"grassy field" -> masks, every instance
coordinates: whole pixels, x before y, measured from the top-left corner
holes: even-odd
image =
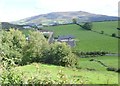
[[[70,81],[74,80],[75,79],[80,79],[80,81],[75,83],[94,84],[118,84],[118,74],[115,72],[107,71],[104,67],[97,63],[88,61],[92,58],[81,58],[79,62],[79,67],[81,67],[81,69],[77,69],[64,67],[60,66],[48,65],[37,63],[32,63],[34,64],[18,67],[14,70],[18,71],[17,73],[21,71],[25,73],[26,77],[26,78],[32,76],[43,77],[41,78],[48,76],[49,76],[53,79],[59,79],[57,78],[58,74],[58,73],[61,69],[63,72],[63,74],[65,74],[67,79]],[[119,65],[117,64],[118,58],[116,57],[105,56],[103,57],[93,58],[96,59],[97,59],[104,62],[106,64],[113,67],[117,67]],[[38,76],[36,71],[38,67],[40,71],[40,73]],[[96,69],[94,70],[87,70],[87,68]],[[36,66],[37,64],[37,68]],[[80,82],[81,81],[83,82]]]
[[[77,81],[76,84],[114,84],[118,84],[118,73],[116,72],[111,71],[107,71],[105,67],[98,63],[93,61],[91,63],[90,59],[94,59],[102,62],[108,66],[111,67],[118,68],[118,57],[114,56],[103,56],[99,57],[81,58],[79,58],[79,62],[78,69],[73,68],[69,68],[60,66],[50,65],[38,63],[34,63],[30,65],[16,67],[15,70],[20,72],[21,70],[26,76],[26,78],[31,76],[35,76],[41,78],[45,78],[43,77],[49,76],[53,79],[55,80],[58,79],[58,73],[61,69],[62,70],[64,74],[70,82],[71,84],[74,79],[76,80],[78,79],[81,81]],[[118,40],[119,39],[108,36],[90,31],[83,30],[83,29],[78,26],[74,24],[69,24],[71,25],[65,25],[55,26],[45,27],[42,29],[46,29],[54,32],[54,37],[57,37],[61,35],[72,35],[76,37],[76,44],[77,46],[73,48],[73,49],[81,51],[107,51],[113,53],[118,53]],[[117,35],[117,21],[112,21],[108,22],[93,22],[93,29],[91,29],[99,32],[104,31],[104,33],[111,35],[112,33],[116,33]],[[27,30],[24,30],[23,33],[27,35],[28,34]],[[40,74],[37,73],[37,71],[39,68]]]
[[[92,62],[88,60],[93,59],[100,61],[106,65],[110,67],[118,68],[118,57],[112,56],[102,56],[100,57],[86,58],[80,58],[79,63],[79,67],[81,67],[83,69],[90,68],[88,69],[93,69],[99,71],[106,71],[106,68],[100,64],[96,62]]]
[[[84,30],[78,26],[74,24],[70,24],[72,25],[64,25],[56,26],[46,27],[42,28],[45,29],[50,30],[54,32],[54,36],[57,37],[61,35],[71,35],[75,36],[77,41],[76,44],[77,45],[74,49],[81,51],[106,51],[114,53],[117,53],[118,51],[118,39],[116,38],[111,37],[100,34],[93,32]],[[94,22],[93,25],[93,30],[101,32],[99,31],[103,30],[106,33],[111,35],[111,34],[115,32],[116,34],[117,32],[117,28],[116,30],[117,25],[117,21],[113,21],[111,22]]]
[[[93,25],[93,30],[98,31],[99,32],[104,31],[104,33],[106,33],[110,35],[113,33],[117,33],[115,34],[118,35],[118,30],[117,29],[118,25],[118,21],[111,21],[107,22],[94,22]]]

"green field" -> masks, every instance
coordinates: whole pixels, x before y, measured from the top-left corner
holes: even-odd
[[[100,56],[98,57],[80,58],[79,59],[78,69],[59,66],[50,65],[38,63],[34,63],[29,65],[16,67],[15,70],[18,71],[18,70],[20,71],[16,73],[23,72],[26,76],[26,78],[31,76],[35,76],[40,78],[44,78],[47,76],[49,76],[54,80],[58,79],[58,73],[61,69],[63,72],[66,76],[68,81],[79,79],[80,81],[75,83],[84,84],[118,84],[118,73],[113,71],[107,71],[105,67],[102,65],[98,63],[93,61],[91,63],[90,59],[94,59],[102,62],[108,66],[109,67],[118,68],[118,57],[114,56]],[[72,48],[79,51],[106,51],[112,53],[118,53],[118,39],[113,37],[107,36],[103,34],[100,34],[95,32],[83,30],[82,28],[77,25],[73,24],[69,24],[71,25],[65,25],[53,26],[45,27],[42,29],[46,29],[54,32],[54,37],[57,37],[61,35],[71,35],[75,36],[76,40],[76,47]],[[111,35],[112,33],[116,33],[117,35],[117,21],[111,21],[109,22],[93,22],[93,26],[92,30],[97,31],[99,32],[104,31],[104,33]],[[23,33],[28,34],[27,30],[24,30]],[[40,70],[40,74],[39,75],[36,71],[39,69]],[[37,65],[38,67],[35,66]],[[70,83],[72,83],[71,81]]]
[[[54,32],[54,37],[57,37],[61,35],[72,35],[76,37],[76,42],[77,40],[76,45],[78,45],[74,48],[77,50],[82,51],[106,51],[114,53],[117,53],[118,51],[118,40],[119,39],[108,36],[105,36],[105,35],[93,32],[84,30],[80,27],[74,24],[70,24],[72,25],[66,25],[54,26],[46,27],[42,28],[45,29],[50,30]],[[117,28],[116,30],[117,25],[117,21],[113,21],[111,22],[94,22],[93,25],[93,30],[101,32],[103,29],[104,33],[110,34],[111,35],[112,33],[116,33],[117,35]]]
[[[102,56],[100,57],[86,58],[80,58],[79,62],[79,66],[83,69],[90,68],[90,69],[94,69],[98,71],[106,71],[106,68],[100,64],[96,62],[91,62],[88,60],[93,59],[94,59],[102,62],[108,66],[110,67],[117,68],[118,68],[118,57],[112,56]]]
[[[118,21],[111,21],[107,22],[94,22],[93,25],[93,30],[98,31],[99,32],[104,31],[104,33],[106,33],[110,35],[113,33],[116,33],[116,36],[118,34],[118,30],[116,29],[118,26]]]
[[[31,76],[35,76],[45,78],[43,77],[50,76],[52,80],[57,79],[58,79],[57,76],[59,75],[57,75],[60,70],[64,71],[63,72],[63,74],[65,74],[67,78],[67,80],[72,81],[74,79],[80,79],[80,81],[81,81],[85,84],[118,84],[118,73],[114,72],[108,71],[102,66],[99,64],[95,62],[92,62],[88,61],[92,58],[81,58],[79,62],[79,67],[81,67],[81,69],[77,69],[64,67],[60,66],[48,65],[37,63],[32,63],[34,64],[24,66],[18,67],[14,70],[18,71],[19,69],[19,72],[24,72],[24,73],[26,76],[26,78]],[[104,62],[106,64],[112,67],[116,67],[117,69],[118,63],[117,65],[118,58],[116,57],[105,56],[103,57],[93,58],[96,59],[97,59]],[[39,66],[40,74],[39,73],[38,76],[36,71],[38,67],[35,66],[37,65]],[[87,68],[94,69],[96,70],[87,70]],[[79,83],[79,84],[82,82],[76,82],[76,84]],[[72,85],[72,82],[71,83]]]

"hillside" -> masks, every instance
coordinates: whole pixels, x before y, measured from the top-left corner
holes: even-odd
[[[97,21],[104,21],[117,20],[118,18],[113,16],[109,16],[97,14],[90,13],[82,11],[72,11],[68,12],[54,12],[46,14],[42,14],[40,15],[34,16],[27,18],[17,21],[11,23],[20,24],[27,24],[31,23],[38,24],[55,24],[57,23],[62,24],[71,23],[73,18],[75,18],[79,21],[77,22],[81,22],[92,21],[90,22]]]
[[[23,29],[23,26],[21,25],[13,24],[6,22],[1,22],[0,24],[1,28],[7,30],[11,28],[14,28],[17,29],[15,28],[19,29]]]
[[[4,61],[4,58],[1,64],[0,62],[0,75],[2,76],[0,79],[3,84],[20,83],[25,84],[33,84],[31,85],[38,84],[60,84],[82,84],[80,85],[89,84],[100,84],[107,85],[118,84],[118,69],[119,67],[118,62],[118,58],[116,55],[118,53],[118,39],[110,35],[114,32],[117,36],[118,30],[115,28],[117,28],[118,21],[108,21],[106,22],[93,22],[93,27],[91,31],[90,30],[86,30],[75,24],[69,24],[54,26],[44,27],[40,28],[44,30],[49,30],[54,32],[54,37],[57,37],[63,35],[71,35],[75,36],[76,44],[76,46],[72,48],[73,51],[76,50],[84,52],[106,51],[110,53],[105,56],[94,56],[90,55],[88,59],[86,55],[85,58],[84,58],[78,55],[77,57],[78,64],[74,67],[66,67],[58,65],[55,64],[55,65],[47,63],[41,62],[40,59],[43,56],[43,60],[45,58],[44,56],[46,56],[49,58],[48,61],[53,61],[50,59],[54,59],[59,57],[63,57],[68,58],[67,56],[64,56],[64,51],[69,55],[70,55],[70,59],[72,57],[69,53],[67,49],[70,49],[67,47],[63,47],[65,50],[59,47],[56,47],[56,52],[49,48],[50,46],[49,44],[46,48],[45,40],[43,44],[42,43],[42,39],[39,39],[41,35],[29,35],[30,39],[30,40],[26,40],[25,37],[23,41],[21,38],[23,39],[24,35],[23,36],[19,34],[15,31],[15,36],[10,33],[6,31],[7,34],[4,34],[2,38],[8,38],[8,40],[2,41],[3,46],[0,48],[4,49],[3,54],[5,50],[5,52],[4,56],[10,60]],[[15,66],[11,66],[14,61],[15,60],[20,58],[17,56],[22,56],[22,57],[21,61],[26,62],[28,63],[25,65],[21,65],[22,62],[20,62],[20,65]],[[2,25],[7,26],[18,27],[23,26],[25,25],[19,25],[7,23],[2,23]],[[21,30],[25,35],[30,34],[29,31],[34,29],[21,29]],[[25,47],[21,48],[16,44],[22,45],[21,44],[25,45]],[[103,34],[94,32],[95,31],[99,32],[104,31],[104,33]],[[31,57],[35,59],[31,60],[32,63],[29,63],[29,59],[31,59]],[[9,64],[11,64],[6,66],[3,65],[2,67],[2,63]],[[46,52],[45,54],[41,55],[42,53],[41,52],[42,50]],[[16,39],[20,40],[20,43],[18,40],[16,43]],[[51,52],[47,51],[47,53],[46,50],[50,50]],[[60,61],[61,60],[56,60],[56,62]],[[35,40],[31,40],[32,37]],[[50,47],[54,48],[54,45]],[[69,62],[73,62],[75,60],[73,60]],[[115,54],[111,54],[111,53],[117,53]],[[105,35],[105,34],[109,34],[109,35]],[[10,36],[10,38],[7,37]],[[53,54],[50,53],[53,52]],[[17,33],[17,38],[16,36]],[[17,46],[18,48],[15,47]]]
[[[118,51],[118,39],[116,38],[112,38],[114,37],[103,35],[106,34],[112,35],[110,34],[115,33],[117,34],[118,32],[116,28],[117,28],[117,21],[113,21],[109,22],[95,22],[94,21],[92,30],[97,31],[99,32],[104,31],[104,34],[101,34],[89,31],[84,30],[80,27],[79,26],[74,24],[66,25],[53,26],[47,27],[42,28],[45,29],[55,32],[54,33],[54,37],[57,37],[63,35],[71,35],[75,36],[76,40],[77,40],[75,49],[81,51],[107,51],[113,53],[117,53]]]

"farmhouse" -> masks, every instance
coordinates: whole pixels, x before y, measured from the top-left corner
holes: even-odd
[[[66,35],[68,36],[59,36],[57,41],[60,42],[66,42],[69,46],[74,47],[76,45],[75,41],[75,37],[71,35]]]
[[[39,30],[39,32],[41,32],[44,36],[48,36],[48,41],[49,43],[53,43],[54,41],[53,32],[48,30]]]
[[[47,30],[46,30],[37,30],[43,34],[49,34],[54,32]]]

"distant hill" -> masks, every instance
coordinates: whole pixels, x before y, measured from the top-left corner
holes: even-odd
[[[117,17],[104,15],[90,13],[82,11],[72,11],[68,12],[54,12],[46,14],[42,14],[40,15],[34,16],[27,18],[17,21],[11,23],[18,24],[27,24],[31,23],[38,24],[49,24],[53,25],[51,24],[57,24],[55,23],[61,24],[72,23],[72,19],[75,18],[76,18],[79,23],[82,22],[86,22],[90,21],[88,22],[99,21],[107,21],[118,20],[118,19]]]
[[[23,29],[23,26],[21,25],[13,24],[6,22],[1,22],[0,25],[2,28],[3,29],[7,30],[11,28],[19,29]]]

